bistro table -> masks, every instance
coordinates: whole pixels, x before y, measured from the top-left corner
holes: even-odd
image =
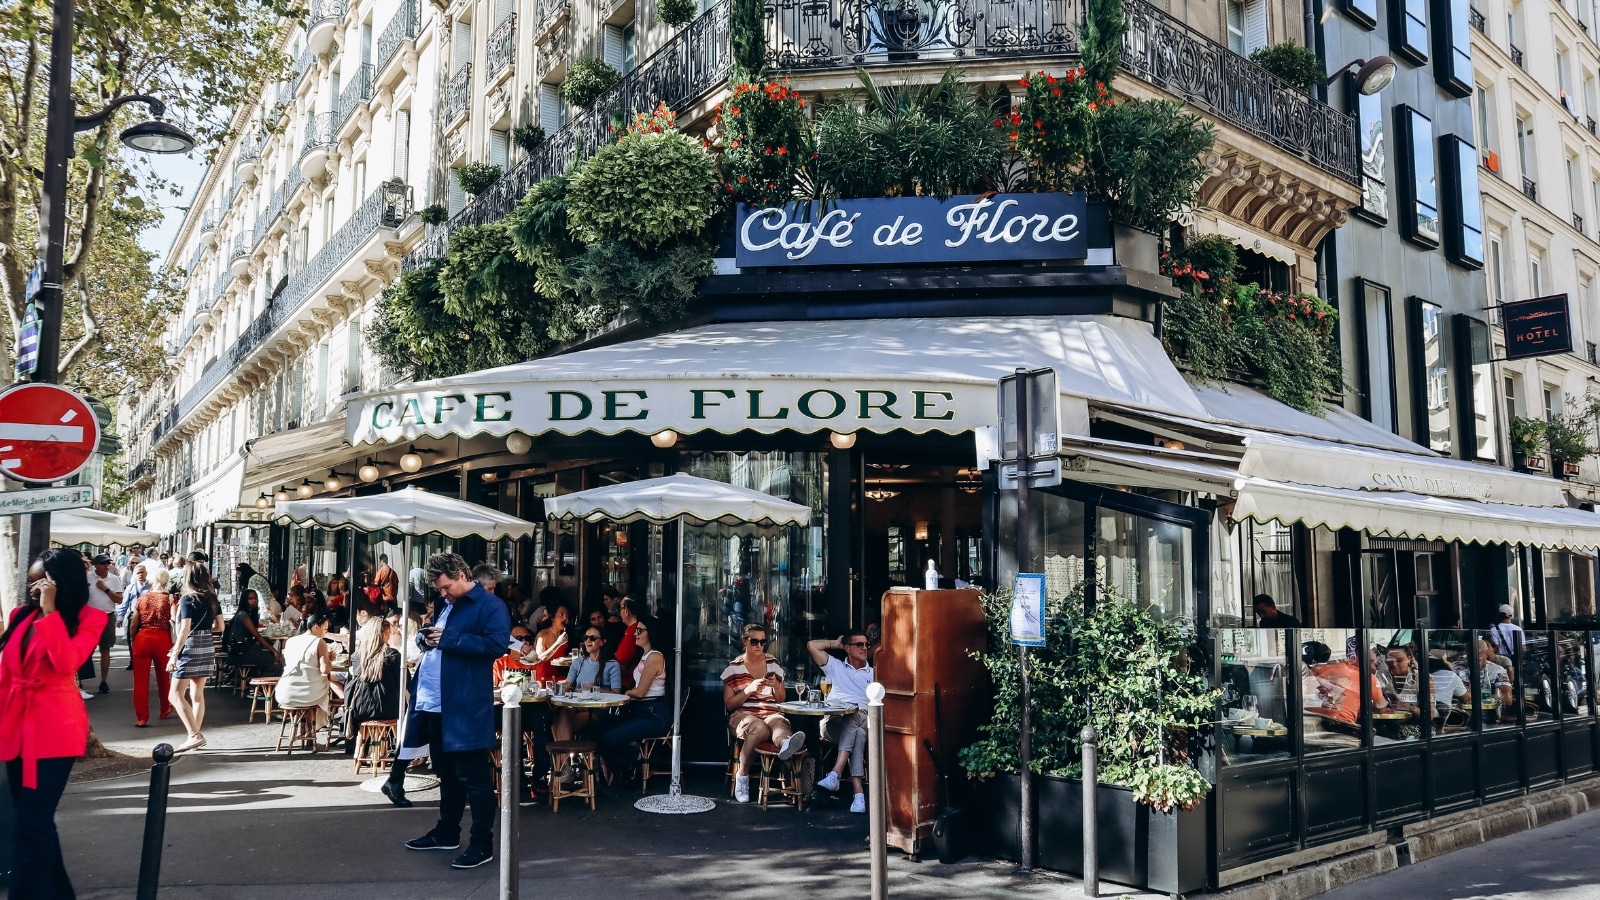
[[[859,711],[856,705],[841,701],[823,701],[818,707],[802,700],[794,700],[777,704],[778,710],[789,717],[800,716],[799,720],[792,723],[796,729],[806,733],[808,744],[818,748],[818,753],[807,755],[801,766],[801,789],[808,798],[815,795],[815,772],[818,766],[822,734],[821,719],[826,716],[849,715]]]
[[[592,692],[587,694],[582,693],[549,696],[549,703],[554,706],[583,709],[602,709],[622,707],[632,702],[632,698],[620,693]]]

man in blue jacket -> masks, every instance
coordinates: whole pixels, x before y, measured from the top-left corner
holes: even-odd
[[[468,803],[473,811],[469,848],[453,860],[453,868],[472,868],[493,860],[493,828],[499,810],[492,782],[489,750],[496,744],[492,670],[494,661],[504,655],[509,644],[510,620],[505,604],[471,578],[471,569],[460,555],[442,552],[429,558],[425,575],[442,596],[427,626],[418,633],[417,642],[423,654],[418,664],[415,695],[407,726],[407,745],[429,744],[434,771],[440,780],[439,820],[430,832],[405,844],[411,850],[458,850],[461,820]]]

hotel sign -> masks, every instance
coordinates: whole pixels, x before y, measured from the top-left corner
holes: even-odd
[[[741,267],[838,266],[1056,260],[1080,260],[1088,257],[1088,207],[1084,193],[1028,193],[954,196],[944,199],[932,197],[882,198],[799,203],[770,207],[738,203],[736,230],[736,264]]]
[[[373,396],[353,405],[347,431],[351,445],[409,440],[424,436],[559,432],[564,434],[636,432],[650,434],[669,428],[685,434],[707,430],[727,434],[741,432],[894,430],[958,433],[992,422],[994,385],[904,380],[822,380],[756,377],[735,382],[725,379],[620,379],[608,382],[564,380],[429,389]]]
[[[1501,305],[1506,343],[1506,359],[1513,360],[1571,352],[1573,348],[1568,295],[1559,294]]]

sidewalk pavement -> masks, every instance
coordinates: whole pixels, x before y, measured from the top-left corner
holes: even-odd
[[[380,795],[359,790],[352,762],[337,753],[275,752],[278,725],[245,724],[248,703],[227,691],[207,690],[206,749],[174,762],[161,877],[163,900],[305,900],[379,895],[393,900],[495,897],[498,889],[497,863],[462,872],[448,868],[454,854],[407,852],[401,842],[427,832],[436,818],[437,791],[414,793],[415,807],[396,810]],[[523,896],[697,898],[736,893],[744,900],[864,897],[870,888],[866,817],[847,813],[848,800],[827,799],[803,812],[736,804],[727,799],[719,771],[695,768],[685,790],[717,799],[717,809],[697,816],[659,816],[636,811],[633,790],[600,800],[596,811],[572,802],[553,815],[547,805],[521,808],[520,865]],[[72,785],[61,805],[58,824],[74,886],[83,900],[132,897],[136,885],[149,779],[145,773]],[[890,896],[924,898],[1074,898],[1083,896],[1077,881],[1050,873],[1019,877],[1011,864],[973,858],[949,867],[932,860],[916,863],[891,850],[888,872]],[[125,648],[116,648],[110,693],[87,702],[96,733],[110,749],[147,759],[156,744],[185,738],[175,717],[135,729]],[[1148,897],[1106,884],[1102,896]]]

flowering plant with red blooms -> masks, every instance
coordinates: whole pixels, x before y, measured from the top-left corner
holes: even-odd
[[[804,112],[806,101],[785,79],[766,82],[735,84],[729,98],[723,102],[715,114],[722,153],[723,192],[733,202],[775,204],[791,199],[797,169],[810,154],[810,131]]]
[[[676,130],[676,116],[672,109],[664,103],[660,103],[651,113],[636,113],[633,120],[619,139],[625,142],[628,138],[648,134],[659,134]]]
[[[1041,70],[1022,77],[1018,85],[1023,91],[1023,99],[1013,112],[995,119],[995,126],[1003,131],[1014,148],[1029,159],[1040,187],[1050,190],[1073,191],[1074,176],[1083,167],[1093,136],[1094,117],[1099,110],[1115,103],[1103,82],[1092,82],[1081,68],[1068,70],[1059,77]]]

